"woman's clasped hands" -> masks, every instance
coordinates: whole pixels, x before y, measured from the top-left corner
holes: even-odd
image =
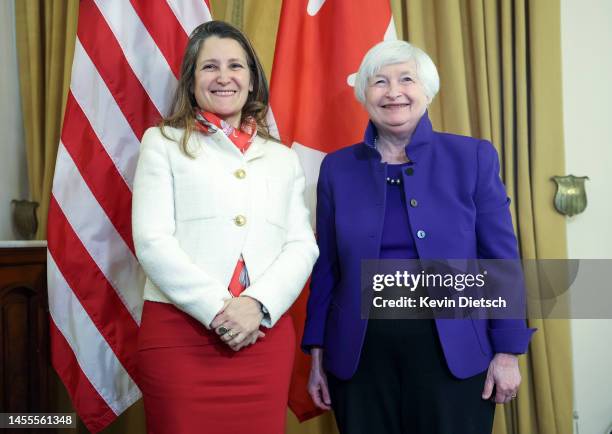
[[[266,334],[259,330],[263,315],[260,302],[248,296],[236,297],[227,300],[221,310],[214,319],[211,326],[225,343],[234,351],[238,351],[246,346],[254,344],[257,340],[264,337]]]

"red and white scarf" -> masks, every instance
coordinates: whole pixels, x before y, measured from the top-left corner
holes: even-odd
[[[233,126],[213,113],[202,110],[198,110],[195,115],[196,125],[196,129],[207,134],[215,131],[214,127],[221,129],[224,133],[240,151],[244,154],[254,139],[257,134],[257,125],[254,117],[246,117],[242,122],[239,129],[234,128]]]
[[[216,115],[210,112],[198,110],[195,117],[196,121],[196,129],[205,133],[209,134],[215,131],[213,128],[221,129],[234,145],[244,154],[254,139],[257,133],[257,125],[254,117],[247,117],[242,123],[239,130],[235,128],[227,122]],[[242,254],[237,263],[230,281],[228,288],[231,294],[235,297],[240,295],[250,284],[248,274]]]

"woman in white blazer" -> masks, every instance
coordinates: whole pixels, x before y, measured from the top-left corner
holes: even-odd
[[[171,115],[144,134],[133,189],[133,232],[136,254],[147,276],[139,341],[139,384],[143,393],[148,431],[158,433],[284,433],[286,406],[296,337],[291,320],[285,313],[299,294],[310,273],[318,253],[303,196],[305,180],[296,152],[270,138],[267,124],[268,88],[264,72],[250,42],[240,31],[226,23],[213,21],[198,26],[189,37]]]

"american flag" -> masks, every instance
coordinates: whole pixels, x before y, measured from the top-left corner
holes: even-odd
[[[71,82],[58,152],[48,219],[48,277],[52,363],[68,391],[77,412],[90,431],[99,432],[142,396],[137,386],[135,361],[137,334],[141,316],[144,275],[136,260],[131,232],[131,191],[141,138],[146,128],[155,124],[169,111],[173,92],[176,87],[183,53],[189,35],[196,26],[211,19],[208,0],[81,0]]]
[[[375,44],[385,39],[396,39],[396,33],[389,0],[288,0],[283,2],[275,52],[271,83],[271,105],[281,141],[297,151],[304,169],[307,183],[306,192],[313,219],[316,200],[316,185],[321,161],[326,154],[361,140],[368,120],[366,112],[354,97],[353,86],[355,74],[365,53]],[[296,356],[289,400],[290,407],[301,421],[319,414],[306,391],[310,365],[310,359],[298,352]],[[298,345],[302,337],[308,291],[304,291],[291,309],[297,333]]]

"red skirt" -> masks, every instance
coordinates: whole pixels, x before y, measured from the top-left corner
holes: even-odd
[[[170,304],[145,301],[139,335],[138,364],[138,382],[143,394],[147,428],[149,434],[185,434],[189,433],[222,434],[284,434],[289,386],[295,350],[295,332],[291,318],[285,314],[272,329],[262,329],[266,335],[255,344],[234,353],[213,331],[208,330],[198,321]]]

